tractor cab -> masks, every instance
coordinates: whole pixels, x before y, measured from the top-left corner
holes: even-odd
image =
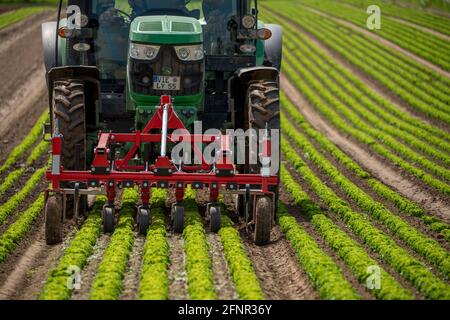
[[[162,186],[177,189],[177,205],[182,206],[182,190],[195,182],[201,187],[210,188],[212,209],[218,213],[217,198],[220,189],[234,189],[239,209],[261,244],[268,241],[278,190],[278,174],[276,170],[269,173],[261,164],[240,163],[223,165],[216,162],[208,163],[198,154],[178,161],[168,156],[177,142],[171,135],[177,128],[187,131],[185,138],[199,139],[192,145],[201,146],[214,142],[221,146],[214,154],[234,159],[245,154],[261,155],[259,151],[229,149],[229,140],[235,138],[225,134],[226,129],[259,130],[254,139],[269,145],[271,130],[279,130],[279,73],[281,65],[281,28],[275,25],[267,25],[258,19],[257,0],[67,0],[67,10],[63,9],[61,0],[57,21],[43,24],[44,54],[49,92],[51,122],[46,128],[53,138],[58,152],[55,164],[47,177],[54,182],[50,192],[64,196],[65,213],[77,213],[84,210],[86,195],[97,192],[90,189],[103,188],[109,197],[109,206],[104,215],[104,231],[111,231],[114,225],[113,205],[115,190],[126,183],[140,186],[145,212],[150,190],[142,185],[155,187]],[[267,217],[257,219],[257,202],[261,197],[267,201],[261,212],[269,212]],[[59,239],[59,232],[49,223],[49,239]],[[211,220],[217,230],[219,215]],[[176,219],[178,232],[184,219]],[[209,129],[216,129],[216,135],[205,134]],[[145,232],[151,220],[147,219],[145,225],[141,228]],[[199,163],[188,163],[196,157],[201,158]],[[266,152],[263,157],[270,159],[270,152]],[[174,212],[183,213],[179,208]]]

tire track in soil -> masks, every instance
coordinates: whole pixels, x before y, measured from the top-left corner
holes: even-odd
[[[167,239],[169,246],[169,252],[170,264],[168,272],[169,284],[169,300],[188,300],[187,283],[187,275],[185,267],[184,240],[182,234],[168,233]]]
[[[226,261],[224,255],[222,244],[221,244],[219,235],[214,233],[208,233],[207,236],[209,247],[209,253],[211,260],[212,269],[214,285],[216,289],[217,295],[218,300],[237,300],[238,298],[233,281],[232,281]]]
[[[128,264],[128,268],[123,280],[123,289],[119,300],[135,300],[137,297],[139,286],[140,281],[143,258],[144,248],[146,240],[145,236],[141,236],[135,231],[134,243],[130,255]]]
[[[49,270],[53,269],[57,264],[64,251],[74,236],[73,227],[74,223],[70,222],[65,228],[65,232],[64,242],[60,244],[51,246],[45,243],[45,227],[43,214],[32,230],[29,234],[28,239],[23,240],[19,246],[1,267],[2,279],[4,279],[0,289],[0,299],[17,300],[33,300],[38,299],[40,293],[47,279]]]
[[[256,274],[259,279],[261,287],[267,299],[272,300],[306,300],[317,299],[317,294],[311,284],[307,275],[300,267],[296,256],[289,243],[281,232],[278,226],[274,226],[271,235],[271,243],[264,246],[257,246],[248,238],[244,230],[241,231],[241,237],[247,251],[248,256],[252,261]]]
[[[74,300],[88,300],[92,283],[94,280],[98,267],[101,262],[103,258],[104,253],[110,240],[110,235],[104,234],[102,233],[95,244],[93,254],[88,258],[87,265],[83,269],[81,273],[81,289],[73,291],[71,299]]]
[[[316,14],[327,18],[337,23],[345,26],[355,31],[373,39],[390,48],[394,50],[403,54],[413,60],[423,65],[445,77],[450,78],[450,73],[436,65],[420,57],[392,42],[382,37],[356,25],[340,18],[335,17],[331,15],[310,7],[304,5],[304,8]]]
[[[367,146],[362,146],[351,140],[351,138],[342,134],[336,129],[326,122],[301,94],[297,90],[287,77],[283,75],[281,77],[282,88],[287,97],[294,103],[305,118],[314,128],[327,136],[338,147],[366,170],[379,180],[393,188],[398,192],[422,206],[427,211],[438,216],[446,222],[450,222],[450,203],[437,191],[433,190],[422,183],[404,176],[407,174],[400,173],[398,168],[393,167],[390,163],[378,156],[366,150]]]

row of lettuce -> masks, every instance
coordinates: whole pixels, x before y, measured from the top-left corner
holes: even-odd
[[[381,28],[373,31],[375,33],[424,59],[429,61],[447,71],[450,71],[450,57],[448,53],[450,49],[450,42],[442,38],[435,35],[387,18],[383,17],[381,21]],[[345,20],[363,28],[366,28],[368,16],[365,10],[350,7],[336,2],[332,0],[323,0],[319,1],[313,0],[300,0],[296,3],[304,4],[308,7],[313,8],[329,15]]]
[[[342,67],[333,61],[309,39],[296,31],[292,25],[282,21],[282,17],[266,13],[267,18],[275,22],[282,24],[285,29],[286,48],[283,60],[292,68],[286,68],[284,72],[310,102],[336,127],[371,148],[372,150],[446,195],[450,194],[448,165],[449,161],[448,152],[449,148],[448,135],[445,131],[438,133],[426,124],[418,125],[420,121],[409,116],[398,117],[398,111],[393,111],[396,107],[374,94],[367,95],[371,90]],[[348,85],[348,80],[356,86]],[[303,27],[305,21],[301,19]]]

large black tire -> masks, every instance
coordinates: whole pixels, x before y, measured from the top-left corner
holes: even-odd
[[[270,243],[270,236],[272,225],[272,221],[273,213],[272,215],[273,208],[272,201],[267,197],[262,197],[257,200],[256,205],[256,212],[253,238],[256,245],[264,245]]]
[[[221,227],[221,211],[219,206],[210,206],[209,209],[210,227],[210,231],[213,233],[218,233]]]
[[[184,229],[184,220],[185,216],[184,207],[181,205],[176,205],[176,204],[172,206],[172,217],[173,231],[180,234],[183,233]]]
[[[77,80],[66,80],[62,81],[55,81],[53,92],[53,122],[53,131],[59,131],[63,136],[63,145],[61,157],[61,165],[67,170],[86,170],[86,117],[85,102],[84,83]],[[72,217],[74,213],[74,197],[68,194],[66,204],[66,217]],[[81,196],[79,206],[81,215],[88,206],[86,206],[87,196]]]
[[[279,83],[271,81],[260,81],[250,84],[247,92],[246,115],[247,125],[247,129],[255,129],[259,134],[258,130],[267,128],[269,131],[275,129],[280,130],[280,96]],[[253,228],[253,236],[254,240],[257,245],[264,245],[270,241],[270,232],[276,213],[276,206],[266,204],[272,204],[272,200],[266,197],[257,199],[256,203],[250,203],[251,213],[256,205],[256,212],[255,216],[249,218],[253,220],[254,224]],[[259,173],[261,167],[259,163],[258,165],[248,165],[246,171],[250,173]],[[279,133],[277,142],[274,136],[271,137],[272,141],[272,145],[278,146],[278,155],[280,155],[281,138],[281,131]],[[275,196],[274,200],[277,204],[279,192],[279,185],[271,187],[270,191],[274,192]],[[261,137],[257,136],[258,142]],[[273,162],[274,155],[271,157]],[[280,158],[277,162],[280,163]]]
[[[52,245],[61,243],[63,238],[63,219],[62,196],[58,194],[48,197],[45,207],[45,237],[47,245]]]
[[[150,210],[148,207],[139,207],[137,213],[137,223],[138,231],[140,235],[147,235],[147,232],[149,227],[151,223],[151,219]]]

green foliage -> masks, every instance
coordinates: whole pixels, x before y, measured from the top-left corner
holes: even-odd
[[[10,154],[3,165],[0,168],[0,173],[2,173],[11,167],[30,147],[41,137],[42,131],[42,124],[48,121],[48,113],[46,110],[40,117],[36,123],[27,135],[18,146],[15,147]]]
[[[93,249],[101,230],[101,226],[102,222],[101,215],[102,208],[106,201],[106,197],[98,197],[92,210],[81,228],[77,233],[66,249],[56,268],[51,270],[40,296],[40,300],[66,300],[70,299],[72,291],[68,286],[70,274],[68,271],[71,267],[76,266],[83,269],[87,262],[88,257],[93,253]]]
[[[381,231],[372,225],[367,217],[352,210],[347,202],[337,196],[329,187],[325,185],[303,161],[288,142],[282,139],[282,150],[285,156],[291,163],[297,171],[311,187],[313,191],[331,211],[336,213],[341,220],[374,251],[379,253],[379,257],[408,280],[422,293],[429,299],[450,299],[450,287],[434,275],[419,261],[411,256],[407,251],[400,247],[390,238]],[[287,126],[284,126],[285,133]],[[422,248],[425,252],[427,248]]]
[[[4,223],[6,220],[14,211],[25,199],[31,192],[35,190],[36,186],[41,180],[47,170],[47,166],[46,166],[36,171],[26,183],[20,191],[15,194],[4,203],[0,207],[0,225]]]
[[[143,264],[138,297],[142,300],[167,300],[169,295],[168,272],[168,268],[170,263],[169,252],[169,245],[166,239],[166,233],[164,209],[165,207],[165,200],[167,196],[167,192],[162,189],[155,189],[152,191],[151,206],[151,211],[152,223],[147,233],[146,242],[144,249]]]
[[[423,112],[429,116],[450,124],[450,118],[447,109],[437,108],[435,105],[440,103],[434,98],[429,96],[429,92],[439,92],[448,98],[450,87],[450,80],[416,62],[412,59],[405,56],[371,38],[355,32],[348,28],[329,19],[295,6],[286,6],[281,9],[278,5],[270,9],[289,18],[285,10],[289,10],[295,13],[297,20],[301,23],[301,27],[310,32],[322,42],[360,69],[381,83],[411,106]],[[448,139],[448,133],[441,134]],[[337,29],[345,31],[336,33]]]
[[[217,298],[216,292],[214,286],[212,272],[211,260],[209,256],[209,249],[202,218],[199,213],[195,199],[195,192],[189,188],[186,192],[184,203],[185,209],[185,228],[183,232],[185,257],[186,261],[186,267],[188,282],[188,291],[189,295],[192,300],[213,300]]]
[[[0,15],[0,30],[11,25],[32,15],[42,11],[48,9],[47,7],[25,7],[27,8],[22,8],[4,13]]]
[[[388,210],[380,203],[374,200],[346,177],[323,156],[314,147],[311,143],[288,122],[284,116],[282,116],[283,130],[319,169],[331,178],[334,183],[350,198],[354,200],[358,206],[375,219],[387,226],[390,231],[406,243],[415,251],[423,256],[432,263],[444,274],[448,277],[450,276],[450,255],[445,249],[440,246],[438,242],[428,237]]]
[[[110,242],[104,254],[102,261],[98,267],[96,276],[91,287],[90,296],[90,300],[114,300],[118,299],[123,287],[123,281],[124,275],[127,269],[129,255],[133,245],[134,237],[133,231],[135,211],[139,197],[139,193],[134,189],[125,189],[122,198],[122,207],[120,211],[120,219],[118,224],[111,237]]]
[[[252,263],[247,255],[239,234],[230,218],[226,215],[222,215],[221,228],[219,234],[223,248],[223,250],[229,271],[235,285],[236,291],[241,300],[263,300],[264,298],[258,279],[254,271]]]
[[[4,233],[0,235],[0,263],[4,262],[7,257],[17,246],[22,239],[31,228],[33,223],[36,219],[42,212],[44,207],[44,194],[41,194],[37,199],[28,209],[21,213],[18,219],[12,224],[8,228]]]
[[[1,183],[0,188],[0,197],[3,196],[5,192],[13,186],[26,170],[27,167],[31,166],[34,162],[48,151],[49,147],[49,143],[43,140],[34,148],[34,149],[26,161],[25,166],[10,172],[3,182]]]
[[[449,43],[434,35],[398,22],[388,18],[382,20],[382,26],[380,30],[371,31],[409,51],[435,64],[448,71],[450,70],[450,57],[448,53],[450,49],[450,43]],[[348,21],[358,26],[365,28],[368,15],[365,11],[340,4],[335,1],[325,0],[300,0],[299,2],[307,5],[331,15]]]
[[[437,179],[401,158],[393,153],[374,138],[369,135],[363,130],[359,130],[351,126],[344,120],[340,116],[336,111],[328,107],[322,98],[317,95],[316,90],[327,96],[328,101],[334,101],[332,105],[337,106],[340,104],[338,100],[331,96],[317,80],[312,77],[306,72],[299,74],[299,70],[303,71],[304,68],[286,52],[285,58],[293,68],[284,68],[285,72],[295,85],[308,99],[312,105],[316,107],[329,121],[339,129],[355,138],[395,164],[408,171],[431,186],[445,194],[450,194],[450,186],[446,183]],[[315,89],[311,89],[305,82],[306,79],[308,83],[313,83]],[[428,163],[428,165],[433,166],[433,164]],[[436,167],[438,172],[440,169]]]
[[[450,230],[450,226],[444,223],[437,218],[426,215],[423,209],[413,202],[403,197],[396,192],[373,177],[337,147],[326,137],[314,129],[307,123],[303,117],[287,98],[282,93],[281,98],[281,102],[290,119],[292,119],[307,135],[315,140],[322,148],[328,152],[337,160],[357,175],[360,179],[365,179],[367,183],[377,194],[390,201],[401,211],[411,216],[419,217],[433,230],[440,233],[448,242],[449,238],[445,235],[444,230]]]
[[[278,209],[277,220],[284,234],[285,234],[297,256],[299,263],[308,275],[313,285],[322,299],[335,300],[356,300],[360,298],[353,287],[345,278],[340,269],[335,263],[319,246],[311,236],[297,223],[296,219],[289,214],[285,205],[279,202]]]
[[[368,270],[373,266],[378,266],[378,263],[355,241],[343,231],[336,226],[332,220],[325,216],[321,210],[309,197],[294,180],[291,175],[283,165],[281,168],[281,178],[284,185],[293,198],[296,204],[304,215],[311,219],[311,222],[314,227],[327,243],[337,252],[339,256],[348,266],[359,282],[365,287],[367,279],[371,274]],[[383,269],[379,266],[381,270],[380,277],[381,285],[379,289],[368,289],[373,295],[379,299],[391,300],[398,299],[413,299],[412,294],[401,286],[398,282]]]

